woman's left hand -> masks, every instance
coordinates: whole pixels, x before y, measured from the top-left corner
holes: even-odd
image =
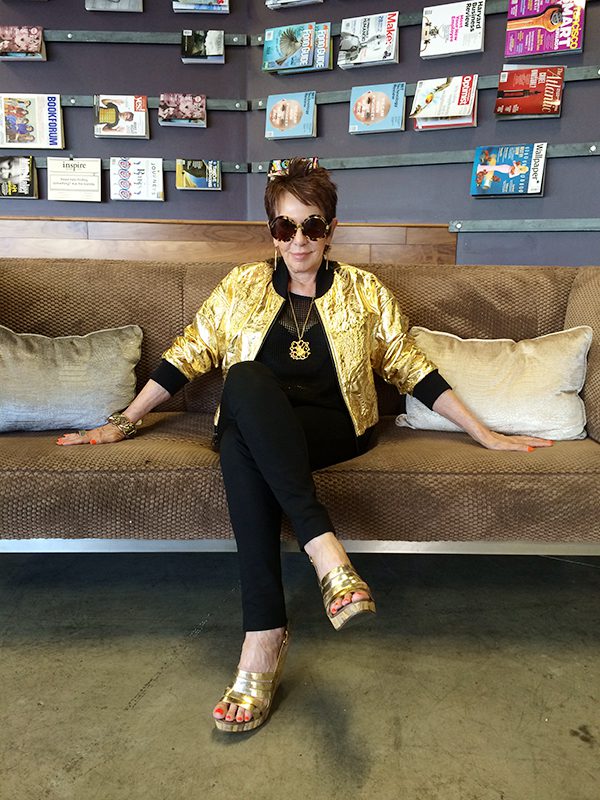
[[[479,440],[485,448],[493,450],[503,450],[533,452],[537,448],[552,446],[554,441],[525,435],[506,435],[489,430],[484,437],[483,435]]]

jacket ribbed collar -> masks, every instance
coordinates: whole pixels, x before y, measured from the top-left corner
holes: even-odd
[[[324,268],[327,260],[323,259],[316,276],[316,297],[318,298],[324,295],[332,286],[334,272],[337,267],[337,262],[329,260],[329,269]],[[289,273],[287,267],[283,258],[279,257],[277,260],[277,266],[273,273],[272,281],[275,291],[282,297],[287,299],[288,293]]]

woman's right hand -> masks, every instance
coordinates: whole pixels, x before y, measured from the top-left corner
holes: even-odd
[[[99,444],[112,443],[121,441],[126,438],[122,432],[117,427],[111,423],[107,423],[103,425],[90,430],[81,430],[77,432],[64,434],[57,439],[56,444],[60,445]]]

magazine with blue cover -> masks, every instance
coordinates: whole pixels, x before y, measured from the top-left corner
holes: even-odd
[[[543,196],[547,142],[493,146],[483,146],[476,149],[471,180],[470,192],[472,196]]]
[[[297,93],[269,95],[267,104],[266,117],[265,138],[270,139],[304,138],[316,136],[316,91],[308,91]]]
[[[406,85],[404,81],[395,83],[375,84],[353,87],[351,92],[348,133],[355,134],[372,133],[405,130],[405,97]]]
[[[313,61],[311,66],[292,69],[284,69],[278,70],[278,74],[309,72],[327,70],[333,69],[333,49],[331,35],[331,22],[324,22],[315,24],[315,43]]]
[[[315,22],[308,22],[265,30],[264,39],[262,71],[284,71],[290,69],[306,68],[313,66],[315,45]]]

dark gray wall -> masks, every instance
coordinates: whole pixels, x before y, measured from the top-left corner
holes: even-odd
[[[175,45],[50,44],[47,64],[0,64],[0,87],[4,90],[89,94],[100,91],[156,95],[163,91],[194,91],[221,98],[256,98],[287,91],[347,89],[370,81],[415,80],[470,71],[485,75],[498,73],[502,65],[505,15],[487,15],[485,53],[423,62],[419,57],[419,26],[400,29],[400,64],[386,67],[291,76],[261,74],[261,47],[227,48],[225,66],[182,65]],[[151,111],[151,141],[110,141],[93,139],[90,109],[64,109],[68,151],[80,156],[128,154],[219,158],[223,160],[259,161],[299,154],[327,157],[465,150],[484,144],[544,140],[552,144],[597,140],[600,123],[600,81],[570,82],[566,87],[562,118],[556,120],[496,122],[493,113],[495,90],[480,90],[479,127],[458,131],[407,132],[357,136],[348,135],[348,104],[318,106],[318,139],[269,142],[264,139],[264,112],[211,112],[207,131],[160,129]],[[469,196],[470,164],[334,171],[340,191],[339,218],[345,221],[447,222],[452,219],[599,217],[600,160],[596,157],[548,160],[545,197],[541,198],[476,199]],[[144,14],[92,13],[83,11],[83,0],[50,0],[46,3],[0,0],[0,12],[6,24],[38,22],[48,28],[175,31],[185,27],[222,27],[228,32],[260,33],[266,27],[311,19],[338,21],[345,16],[379,12],[400,6],[373,0],[327,0],[322,4],[275,12],[266,9],[263,0],[231,0],[231,15],[173,15],[168,0],[146,0]],[[16,201],[0,206],[0,213],[174,218],[263,219],[264,175],[225,175],[223,193],[180,193],[174,189],[174,175],[166,177],[167,202],[81,204]],[[466,263],[599,263],[599,233],[460,234],[457,260]],[[587,13],[584,54],[547,60],[572,66],[600,64],[600,6],[591,1]],[[425,0],[404,0],[400,12],[421,11]]]

